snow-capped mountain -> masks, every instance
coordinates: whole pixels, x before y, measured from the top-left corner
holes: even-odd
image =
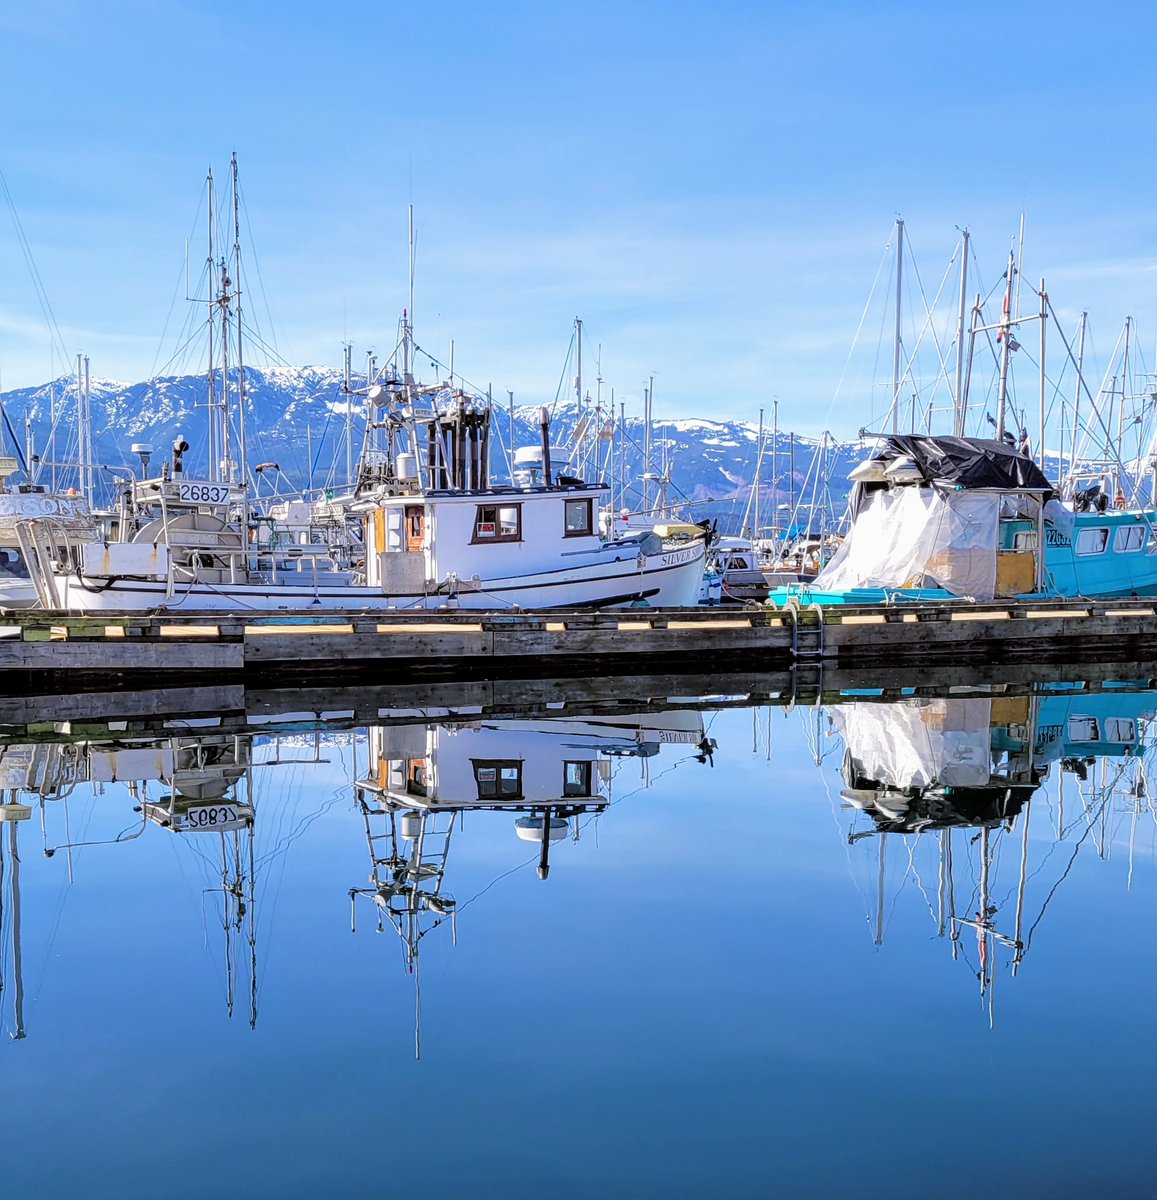
[[[355,396],[351,407],[343,392],[341,371],[328,367],[246,368],[247,426],[250,464],[276,463],[280,472],[264,471],[262,486],[287,489],[344,485],[348,457],[356,461],[365,431],[364,402]],[[179,435],[190,443],[185,469],[192,474],[206,471],[208,385],[204,375],[179,375],[130,384],[97,378],[90,382],[93,438],[99,494],[111,494],[115,478],[140,467],[132,444],[147,443],[153,447],[153,469]],[[669,477],[669,499],[688,502],[688,516],[718,518],[722,530],[738,530],[751,496],[758,455],[758,428],[753,423],[726,420],[657,418],[652,425],[651,473]],[[7,453],[17,441],[19,453],[39,459],[39,483],[49,483],[55,459],[58,487],[76,484],[76,380],[61,379],[39,386],[5,393],[2,401],[7,420],[2,439]],[[780,506],[782,526],[792,499],[822,497],[825,475],[833,511],[841,512],[848,490],[847,473],[863,455],[862,444],[829,442],[826,472],[819,469],[824,458],[815,439],[781,434],[774,454],[770,429],[765,429],[761,501],[763,526],[772,525],[774,506]],[[611,461],[609,440],[599,443],[598,468],[585,470],[614,484],[617,503],[620,481],[626,481],[626,506],[641,506],[645,433],[639,417],[627,417]],[[508,478],[509,412],[495,409],[492,471],[496,481]],[[569,451],[580,415],[574,401],[554,407],[551,428],[552,445]],[[540,444],[540,405],[518,406],[513,413],[514,446]],[[651,482],[651,497],[657,496],[659,482]]]

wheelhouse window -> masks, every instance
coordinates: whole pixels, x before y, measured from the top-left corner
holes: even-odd
[[[473,768],[479,800],[517,800],[523,798],[522,781],[522,762],[517,760],[472,760]]]
[[[405,790],[408,795],[427,797],[427,766],[425,758],[407,760],[406,771],[406,781]]]
[[[566,761],[564,766],[563,797],[588,797],[592,795],[593,765],[592,761]]]
[[[1077,536],[1075,546],[1076,555],[1094,555],[1103,553],[1107,549],[1109,531],[1107,527],[1097,527],[1081,530]]]
[[[1141,552],[1147,542],[1145,525],[1139,525],[1121,527],[1116,531],[1114,539],[1114,548],[1115,552],[1124,554]]]
[[[565,536],[571,537],[591,535],[593,529],[593,504],[590,498],[583,499],[570,499],[565,501]]]
[[[521,541],[521,505],[477,505],[473,543]]]

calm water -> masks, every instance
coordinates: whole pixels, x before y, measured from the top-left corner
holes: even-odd
[[[554,705],[525,720],[383,708],[379,722],[353,727],[340,706],[318,723],[304,713],[173,723],[124,721],[8,729],[0,751],[0,783],[32,816],[4,826],[0,1090],[6,1114],[2,1194],[15,1197],[719,1196],[993,1197],[1157,1195],[1150,1127],[1157,1030],[1154,1019],[1157,816],[1148,796],[1146,738],[1157,695],[1117,687],[891,700],[865,694],[829,708],[746,705],[720,678],[715,698],[642,699],[607,682],[605,704]]]

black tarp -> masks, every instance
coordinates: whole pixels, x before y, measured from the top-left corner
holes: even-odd
[[[1055,493],[1051,483],[1034,461],[1002,442],[996,440],[943,436],[891,435],[872,458],[886,462],[910,455],[922,472],[926,483],[950,490],[988,488],[1012,491],[1043,492],[1047,499]]]

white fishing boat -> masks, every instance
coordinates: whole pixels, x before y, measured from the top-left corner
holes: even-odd
[[[220,356],[209,360],[208,461],[196,474],[187,468],[188,442],[178,437],[158,474],[123,483],[116,518],[103,530],[79,511],[66,520],[17,522],[18,539],[42,608],[69,612],[306,610],[319,608],[353,611],[395,608],[550,609],[627,605],[682,606],[695,604],[705,556],[705,537],[675,541],[650,530],[614,539],[600,534],[600,510],[610,487],[552,471],[549,422],[543,413],[541,470],[536,484],[496,487],[490,478],[491,401],[447,380],[424,386],[415,379],[408,309],[397,352],[366,389],[368,437],[346,510],[360,530],[360,558],[329,543],[270,537],[270,522],[252,500],[246,454],[239,234],[235,206],[234,244],[229,258],[219,258],[210,238],[213,290],[208,302],[210,343]],[[210,176],[210,215],[215,210]]]
[[[87,502],[80,496],[51,494],[36,485],[25,485],[15,490],[6,489],[6,482],[17,470],[16,459],[0,458],[0,609],[28,608],[38,603],[38,593],[31,576],[30,564],[20,536],[20,527],[30,523],[49,524],[57,520],[74,521],[79,517],[86,525],[92,522]]]

